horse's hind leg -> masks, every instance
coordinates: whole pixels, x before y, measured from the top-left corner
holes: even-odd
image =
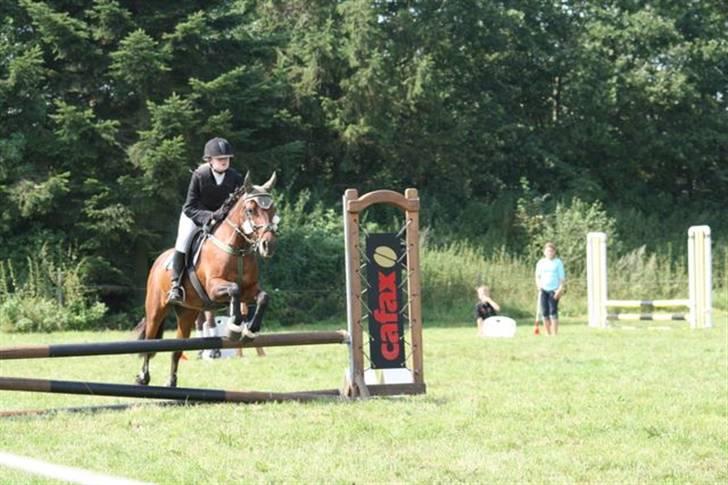
[[[215,320],[215,315],[214,311],[203,311],[205,321],[204,325],[206,334],[203,336],[210,337],[214,337],[218,336],[217,324]],[[216,359],[221,357],[221,349],[209,349],[207,352],[207,356],[211,359]]]
[[[176,337],[179,339],[188,339],[193,328],[199,312],[195,310],[180,307],[176,307],[177,321],[177,332]],[[172,353],[171,362],[170,375],[166,386],[173,387],[177,387],[177,374],[179,361],[184,351],[179,350]]]
[[[143,336],[140,334],[140,339],[148,340],[159,339],[162,337],[164,329],[163,326],[167,311],[167,307],[161,304],[155,305],[156,301],[147,301],[146,306],[146,321]],[[136,384],[147,385],[150,381],[149,361],[155,355],[152,353],[144,353],[142,367],[135,380]]]

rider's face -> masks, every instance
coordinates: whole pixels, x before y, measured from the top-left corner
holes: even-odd
[[[213,157],[210,159],[210,163],[214,171],[221,173],[225,172],[229,168],[230,164],[230,157]]]

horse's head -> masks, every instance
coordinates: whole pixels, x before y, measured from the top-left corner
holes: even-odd
[[[263,257],[267,258],[273,255],[275,249],[277,229],[280,219],[276,214],[276,209],[273,198],[270,192],[276,181],[276,173],[274,172],[268,181],[260,186],[252,184],[249,172],[245,176],[242,188],[243,192],[229,215],[236,227],[236,231]]]

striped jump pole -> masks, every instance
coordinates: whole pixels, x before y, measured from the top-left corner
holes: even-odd
[[[347,343],[349,339],[347,331],[338,331],[306,332],[292,332],[268,334],[262,334],[253,339],[245,339],[237,341],[219,337],[213,337],[182,339],[137,340],[115,342],[36,345],[0,348],[0,360],[64,357],[106,355],[201,350],[223,348],[237,348],[293,346]]]
[[[178,401],[201,402],[225,402],[248,403],[295,401],[312,401],[316,400],[337,398],[341,395],[338,389],[312,391],[290,392],[231,391],[227,390],[164,387],[160,386],[146,386],[73,381],[52,380],[10,377],[0,377],[0,390],[105,396],[157,399],[166,399]]]
[[[617,320],[636,321],[683,321],[687,320],[688,315],[684,313],[611,313],[606,317],[611,321]]]

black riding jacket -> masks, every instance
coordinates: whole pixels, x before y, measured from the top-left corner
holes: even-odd
[[[228,168],[222,183],[217,185],[210,164],[203,164],[194,171],[189,186],[186,200],[182,211],[199,226],[205,225],[212,217],[214,211],[218,209],[232,192],[243,184],[243,176],[233,168]]]

